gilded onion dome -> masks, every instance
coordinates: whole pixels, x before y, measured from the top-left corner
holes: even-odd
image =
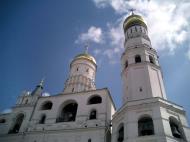
[[[83,53],[81,54],[80,54],[76,56],[75,57],[73,60],[74,61],[80,59],[84,59],[89,61],[96,65],[96,61],[94,57],[87,53]]]
[[[135,25],[139,25],[145,27],[147,30],[147,26],[145,22],[141,16],[134,14],[130,15],[129,18],[128,16],[124,22],[123,27],[125,32],[128,28],[129,28]]]

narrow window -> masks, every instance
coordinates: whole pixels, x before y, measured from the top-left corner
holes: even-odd
[[[72,92],[74,92],[74,88],[72,88]]]
[[[88,142],[91,142],[91,139],[88,139]]]
[[[47,115],[42,115],[41,120],[40,118],[39,124],[45,124],[46,116]]]
[[[150,55],[149,54],[149,59],[150,63],[154,64],[154,58]]]
[[[78,71],[79,70],[78,66],[76,70]]]
[[[118,132],[117,142],[123,142],[124,140],[124,128],[123,124],[122,124],[119,129]]]
[[[90,120],[95,119],[96,119],[96,110],[92,110],[94,111],[91,111],[89,118]]]
[[[128,61],[126,61],[125,64],[125,68],[129,67],[128,66]]]
[[[89,69],[86,69],[86,72],[89,72]]]
[[[140,87],[139,90],[141,93],[143,91],[142,87]]]
[[[153,122],[152,118],[148,117],[145,117],[141,118],[138,122],[138,130],[139,136],[153,135],[154,133],[154,129]]]
[[[141,61],[141,56],[140,55],[136,55],[135,58],[135,63],[140,63]]]
[[[137,33],[137,27],[135,25],[135,30]]]

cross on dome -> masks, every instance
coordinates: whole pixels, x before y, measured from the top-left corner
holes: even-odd
[[[131,12],[131,15],[134,15],[134,11],[137,9],[132,8],[128,10]]]

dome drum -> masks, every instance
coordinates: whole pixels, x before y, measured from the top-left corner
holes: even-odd
[[[123,27],[125,33],[126,31],[126,30],[133,26],[138,25],[145,27],[147,30],[147,26],[145,22],[141,16],[133,14],[134,15],[129,16],[124,22]]]

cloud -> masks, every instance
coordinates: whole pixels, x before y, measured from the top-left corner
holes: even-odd
[[[107,35],[105,43],[113,48],[111,49],[106,49],[100,53],[105,55],[109,58],[113,58],[117,53],[122,51],[123,46],[124,36],[122,26],[124,18],[130,14],[128,10],[132,8],[136,9],[135,13],[142,15],[146,22],[148,26],[149,36],[151,40],[153,48],[154,48],[160,51],[166,50],[170,51],[167,53],[174,53],[175,49],[179,48],[184,47],[183,44],[190,43],[190,38],[187,36],[190,32],[189,24],[190,18],[190,13],[188,12],[190,8],[190,1],[186,0],[183,1],[179,0],[169,0],[165,1],[159,0],[155,1],[145,0],[92,0],[98,8],[102,8],[111,7],[117,13],[118,19],[116,23],[109,23],[107,29],[104,33]]]
[[[103,42],[103,38],[102,29],[98,27],[92,26],[91,26],[86,33],[81,33],[76,41],[76,43],[78,43],[89,42],[89,41],[97,43],[101,43]]]

